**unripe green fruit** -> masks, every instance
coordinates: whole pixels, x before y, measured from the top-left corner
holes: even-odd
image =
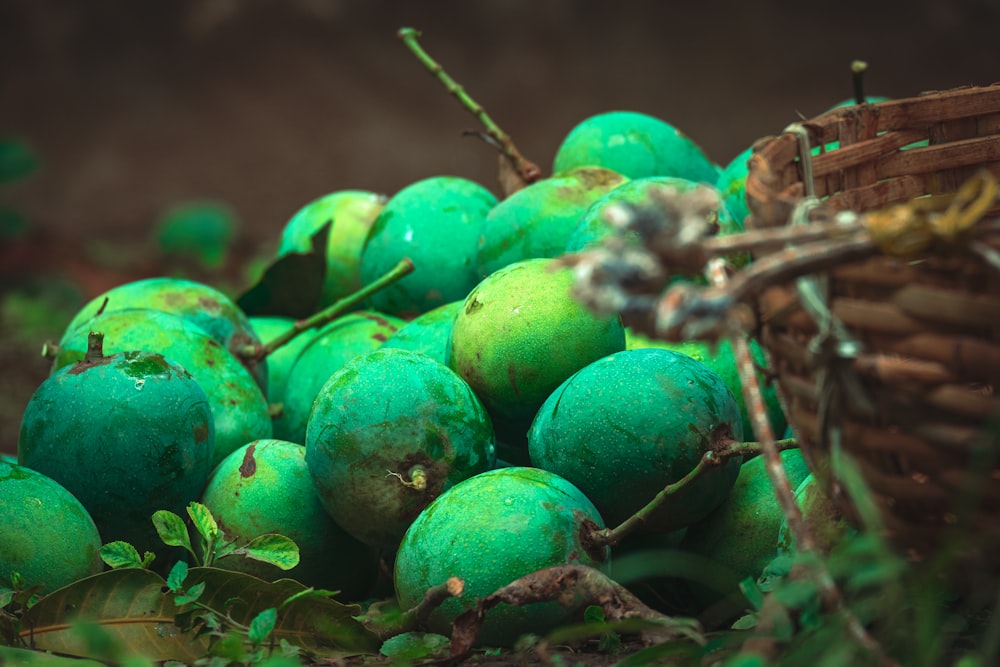
[[[403,324],[403,320],[371,311],[357,311],[337,318],[320,329],[298,355],[289,372],[283,399],[284,428],[287,434],[285,439],[305,445],[306,429],[313,403],[323,386],[334,372],[338,370],[354,357],[377,349]]]
[[[19,462],[56,480],[84,504],[106,541],[124,540],[143,550],[155,550],[161,546],[149,517],[159,509],[182,512],[187,504],[200,496],[211,469],[214,446],[213,417],[206,392],[185,369],[156,353],[140,351],[102,355],[97,334],[97,347],[90,350],[84,360],[56,371],[37,387],[23,413],[18,442]]]
[[[284,412],[285,394],[289,376],[295,361],[300,353],[319,332],[319,328],[313,328],[301,332],[291,340],[267,355],[268,389],[268,401],[271,406],[280,407],[280,411],[273,419],[273,438],[283,440],[290,440],[290,432]],[[295,324],[294,318],[277,316],[251,316],[249,320],[255,332],[265,344],[292,329]]]
[[[426,590],[456,576],[465,581],[462,595],[445,600],[428,618],[429,630],[448,635],[452,620],[463,611],[475,607],[477,601],[518,578],[543,568],[563,564],[581,564],[607,570],[608,548],[594,545],[588,535],[605,524],[589,499],[569,482],[550,472],[528,467],[508,467],[475,475],[445,492],[421,513],[406,532],[395,557],[394,575],[397,598],[402,609],[413,608],[423,597]],[[488,611],[477,639],[478,645],[511,646],[522,633],[542,634],[569,620],[568,611],[555,601],[517,607],[501,604]]]
[[[800,508],[804,521],[815,539],[817,551],[827,553],[835,546],[856,531],[837,506],[831,501],[814,475],[810,474],[799,483],[794,494],[796,502]],[[777,539],[777,553],[790,554],[796,549],[795,541],[788,526],[787,521],[783,519],[779,528]]]
[[[305,449],[302,445],[268,438],[249,443],[226,457],[212,473],[201,500],[210,510],[222,529],[229,537],[248,540],[267,533],[279,533],[292,539],[299,548],[300,562],[293,569],[285,571],[264,562],[242,558],[225,558],[218,561],[218,567],[244,571],[268,580],[289,577],[309,586],[340,591],[344,600],[358,600],[366,597],[374,583],[377,566],[377,555],[374,550],[354,539],[329,517],[315,492],[305,460]]]
[[[483,280],[468,296],[454,323],[448,364],[467,381],[495,418],[529,422],[542,403],[561,382],[581,368],[602,357],[625,349],[624,329],[619,317],[598,317],[581,305],[571,294],[573,278],[571,270],[556,267],[552,260],[539,258],[520,261],[498,270]]]
[[[754,432],[752,422],[747,407],[736,358],[731,343],[725,339],[720,340],[713,349],[708,342],[694,340],[674,343],[658,339],[652,339],[626,328],[626,349],[659,348],[682,353],[706,365],[718,374],[733,394],[739,409],[744,434],[748,435],[752,434],[756,441],[762,438]],[[776,386],[761,369],[756,374],[773,432],[777,436],[784,433],[787,427],[787,420],[777,394]],[[748,345],[755,364],[760,369],[767,368],[767,358],[759,343],[754,339],[748,339]]]
[[[480,276],[485,276],[507,265],[524,259],[556,257],[563,253],[570,235],[581,216],[596,199],[629,180],[617,172],[598,167],[579,167],[535,182],[515,192],[500,202],[488,213],[478,244],[475,263]]]
[[[644,113],[628,111],[611,111],[594,115],[583,120],[571,130],[558,147],[553,166],[553,173],[557,174],[580,166],[601,166],[618,172],[630,178],[641,178],[649,176],[675,176],[701,182],[714,183],[719,170],[697,144],[669,123]]]
[[[775,545],[784,514],[768,475],[765,456],[756,456],[743,464],[730,494],[719,507],[701,521],[689,527],[681,543],[681,548],[708,558],[731,573],[737,581],[750,577],[756,579],[777,553]],[[791,487],[796,488],[810,473],[799,449],[783,451],[781,457]]]
[[[416,267],[412,273],[375,294],[369,299],[370,307],[381,312],[409,319],[443,304],[464,298],[480,279],[473,262],[484,218],[498,201],[491,192],[477,183],[459,177],[437,176],[418,181],[402,189],[388,201],[373,225],[361,255],[360,274],[362,283],[367,284],[386,273],[405,257],[410,258]]]
[[[753,152],[752,146],[745,149],[730,161],[720,172],[715,184],[721,195],[726,207],[737,224],[742,228],[749,213],[749,209],[746,200],[746,182],[749,170],[748,162]]]
[[[440,306],[417,317],[402,326],[386,340],[382,347],[387,348],[401,348],[425,353],[440,362],[447,364],[451,335],[456,316],[465,303],[460,300]]]
[[[92,327],[90,323],[99,313],[108,313],[125,309],[148,308],[176,315],[199,327],[243,363],[266,395],[267,389],[267,364],[246,361],[238,352],[242,346],[260,344],[260,340],[246,315],[230,297],[212,286],[188,279],[169,277],[153,277],[121,284],[94,298],[80,309],[65,329],[67,333],[79,328]]]
[[[44,594],[102,570],[103,565],[99,557],[101,538],[94,521],[82,504],[63,486],[46,475],[26,467],[0,460],[0,586],[10,586],[11,573],[19,572],[27,586],[41,585],[40,593]]]
[[[581,216],[567,238],[565,252],[577,252],[600,243],[615,232],[605,217],[610,206],[617,205],[647,205],[650,201],[651,191],[667,188],[682,192],[689,192],[699,187],[707,187],[706,184],[683,178],[666,176],[652,176],[630,180],[607,193],[592,203]],[[715,213],[720,235],[730,234],[742,231],[742,226],[732,218],[727,208],[721,204]]]
[[[95,317],[83,326],[67,332],[59,343],[59,351],[53,363],[53,372],[82,359],[86,351],[89,332],[93,329],[104,333],[104,349],[106,354],[138,350],[145,350],[161,354],[184,368],[198,383],[208,397],[215,429],[214,466],[235,449],[253,440],[272,437],[272,424],[266,399],[252,376],[229,352],[200,328],[175,315],[153,309],[137,308],[104,313]]]
[[[566,478],[590,498],[609,524],[618,525],[652,500],[666,486],[678,481],[695,467],[706,452],[743,439],[738,410],[730,391],[714,371],[684,355],[665,350],[648,349],[619,352],[595,361],[568,378],[549,396],[535,417],[528,434],[531,463]],[[642,530],[662,533],[688,526],[703,518],[726,498],[739,472],[741,460],[735,456],[688,484],[683,492],[671,497],[643,523]]]
[[[375,220],[386,202],[386,196],[362,190],[342,190],[327,194],[312,201],[301,208],[289,219],[281,233],[277,253],[278,257],[295,252],[308,252],[311,248],[312,236],[329,222],[330,226],[325,252],[326,270],[320,305],[329,305],[361,288],[359,271],[361,250]]]
[[[473,475],[491,469],[496,461],[493,428],[484,408],[465,382],[446,366],[422,353],[392,348],[379,349],[352,359],[330,377],[318,394],[309,419],[306,437],[306,459],[313,482],[328,513],[348,532],[366,544],[382,548],[394,548],[415,516],[445,489]]]

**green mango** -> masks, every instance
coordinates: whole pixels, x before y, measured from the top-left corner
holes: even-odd
[[[732,490],[723,503],[704,519],[689,527],[680,545],[681,549],[704,556],[733,575],[735,582],[749,577],[756,580],[766,566],[778,554],[775,546],[784,515],[767,472],[765,456],[756,456],[743,464]],[[792,489],[796,488],[810,473],[799,449],[782,451],[781,458]]]
[[[803,515],[804,520],[816,542],[816,549],[822,553],[827,553],[847,537],[858,531],[845,517],[842,512],[831,500],[813,474],[809,474],[795,488],[794,497]],[[781,554],[792,554],[796,548],[795,541],[788,526],[787,521],[782,519],[777,535],[777,552]]]
[[[535,413],[550,393],[575,371],[604,356],[625,348],[624,328],[618,316],[598,317],[579,303],[571,293],[573,278],[570,269],[560,268],[550,259],[536,258],[514,263],[487,276],[468,296],[454,322],[448,364],[470,385],[486,406],[495,422],[506,421],[523,426],[521,439]]]
[[[425,353],[442,363],[447,364],[450,340],[455,318],[465,302],[459,300],[438,307],[416,317],[403,325],[384,342],[382,348],[401,348]]]
[[[474,265],[476,247],[486,215],[498,203],[495,195],[479,184],[463,178],[448,176],[435,176],[412,183],[391,197],[373,224],[361,254],[360,275],[363,284],[368,284],[386,273],[405,257],[411,259],[415,267],[409,275],[371,296],[368,303],[370,308],[387,314],[409,319],[443,304],[463,299],[480,279]]]
[[[243,365],[202,329],[176,315],[150,308],[133,308],[102,313],[65,334],[58,344],[58,352],[53,362],[52,372],[83,359],[87,349],[88,334],[93,330],[104,333],[104,349],[107,354],[139,350],[159,353],[178,364],[191,374],[208,396],[215,429],[214,466],[234,450],[251,441],[272,436],[273,428],[267,402],[259,386]]]
[[[609,525],[618,525],[652,500],[666,486],[680,480],[698,464],[706,452],[716,448],[722,440],[742,441],[742,428],[734,398],[719,376],[706,366],[682,354],[661,349],[641,349],[610,354],[586,366],[564,381],[542,404],[527,435],[532,464],[566,478],[591,499]],[[642,531],[665,533],[688,526],[704,518],[726,498],[739,473],[741,459],[735,457],[711,469],[669,499],[643,522]]]
[[[745,223],[749,210],[746,200],[746,182],[749,171],[748,162],[753,153],[753,145],[743,150],[722,168],[715,183],[716,189],[720,192],[723,202],[732,218],[741,229],[745,227]]]
[[[607,571],[609,554],[607,548],[594,545],[588,538],[589,531],[605,526],[597,509],[581,491],[556,474],[530,467],[505,467],[473,476],[441,494],[409,525],[397,552],[394,567],[395,590],[400,607],[407,610],[420,602],[428,588],[444,583],[452,575],[464,580],[463,594],[447,599],[431,613],[426,624],[430,631],[449,635],[452,622],[462,611],[476,607],[476,601],[518,578],[544,568],[562,564],[581,564]],[[571,620],[570,612],[556,601],[519,606],[501,604],[488,611],[476,641],[481,646],[512,646],[523,633],[543,634]]]
[[[494,433],[488,415],[467,384],[446,366],[423,353],[392,348],[377,350],[355,357],[329,378],[317,396],[309,418],[306,436],[306,463],[321,501],[332,518],[358,540],[377,548],[394,549],[411,521],[442,491],[475,474],[491,469],[495,463]]]
[[[719,169],[693,140],[669,123],[651,115],[632,111],[610,111],[590,116],[573,127],[557,147],[552,170],[555,175],[576,167],[598,166],[613,170],[629,178],[641,178],[651,176],[675,176],[698,182],[715,183]]]
[[[290,253],[308,253],[312,248],[312,237],[328,222],[330,226],[325,254],[326,268],[319,306],[329,305],[357,291],[362,285],[360,275],[360,254],[369,232],[386,201],[386,196],[363,190],[340,190],[325,195],[311,201],[297,211],[286,223],[281,232],[276,256],[281,257]]]
[[[45,594],[102,570],[103,564],[99,556],[101,537],[93,519],[78,499],[62,485],[44,474],[27,467],[0,460],[0,586],[9,587],[12,573],[19,573],[27,586],[40,586],[39,593]]]
[[[615,232],[604,216],[609,206],[622,204],[643,205],[649,203],[650,191],[662,188],[670,188],[682,192],[688,192],[697,187],[712,187],[705,184],[682,178],[665,176],[653,176],[630,180],[600,197],[588,207],[568,236],[565,248],[566,252],[573,253],[598,245]],[[742,232],[742,226],[735,220],[725,206],[721,204],[715,213],[720,235]]]
[[[273,416],[273,438],[281,440],[290,440],[290,432],[284,412],[285,394],[289,375],[296,359],[301,352],[318,333],[320,328],[313,328],[301,332],[289,342],[277,348],[267,356],[267,364],[268,402],[274,408],[278,408],[278,413]],[[251,316],[249,320],[255,332],[265,344],[292,329],[296,320],[290,317],[274,316]]]
[[[361,310],[341,316],[321,327],[297,356],[288,374],[283,400],[283,408],[285,439],[305,445],[306,429],[313,403],[323,386],[333,373],[356,356],[378,348],[403,325],[404,320],[372,311]]]
[[[714,350],[711,344],[703,341],[684,341],[676,343],[650,338],[626,328],[626,349],[659,348],[671,350],[682,353],[706,365],[719,375],[733,394],[739,408],[744,434],[757,440],[761,439],[754,431],[747,407],[735,355],[730,342],[724,339],[719,341]],[[787,420],[777,394],[776,385],[759,369],[756,375],[775,437],[781,437],[787,427]],[[767,358],[759,343],[754,339],[749,339],[748,344],[752,356],[757,366],[762,369],[767,367]]]
[[[536,257],[555,257],[563,253],[569,237],[581,216],[595,200],[629,180],[617,172],[598,167],[579,167],[535,182],[517,191],[500,202],[488,213],[479,239],[475,262],[476,270],[483,277],[513,262]]]
[[[124,540],[140,550],[163,551],[150,517],[159,509],[182,512],[189,502],[198,499],[211,471],[214,451],[214,423],[208,395],[187,370],[159,353],[134,350],[103,355],[99,335],[91,335],[92,346],[82,361],[60,368],[42,382],[31,397],[23,413],[18,440],[19,463],[51,477],[71,492],[87,509],[105,541]]]
[[[133,281],[116,286],[89,301],[75,315],[65,329],[65,334],[86,325],[99,314],[134,308],[149,308],[176,315],[199,327],[243,363],[266,395],[267,389],[267,373],[266,362],[256,363],[248,360],[239,352],[242,347],[261,343],[243,310],[226,294],[207,284],[182,278],[168,277],[152,277]]]
[[[305,446],[276,439],[265,439],[248,443],[225,458],[212,472],[201,499],[228,537],[247,540],[269,533],[279,533],[292,539],[299,548],[300,562],[287,572],[265,562],[238,557],[220,559],[216,565],[221,568],[243,571],[271,581],[288,577],[312,587],[340,591],[344,600],[354,601],[366,598],[375,582],[378,561],[376,552],[347,534],[326,512],[315,491],[305,460]]]

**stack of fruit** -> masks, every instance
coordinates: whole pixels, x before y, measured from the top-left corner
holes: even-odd
[[[430,176],[388,197],[365,191],[335,191],[301,207],[283,229],[275,263],[311,253],[326,260],[315,309],[325,316],[308,320],[232,299],[209,285],[178,278],[152,278],[118,286],[84,306],[52,352],[52,372],[25,409],[16,462],[0,466],[0,585],[15,572],[48,591],[98,571],[97,545],[120,540],[160,554],[150,515],[199,501],[209,508],[225,532],[247,538],[275,531],[294,538],[302,558],[287,574],[265,565],[233,564],[268,580],[287,575],[359,602],[386,592],[383,576],[391,571],[397,604],[408,610],[453,575],[464,579],[464,592],[445,601],[425,620],[427,629],[446,634],[457,615],[502,586],[547,566],[580,563],[632,581],[652,604],[697,613],[761,571],[778,550],[782,518],[761,459],[733,455],[702,471],[705,454],[731,451],[752,433],[732,349],[698,344],[672,346],[636,335],[617,316],[597,317],[573,298],[571,271],[552,259],[592,246],[610,233],[606,210],[613,204],[641,202],[653,188],[713,190],[719,200],[712,222],[723,235],[741,230],[745,152],[723,169],[671,124],[645,114],[618,111],[590,116],[569,132],[555,156],[552,174],[499,199],[482,185],[456,176]],[[610,563],[651,545],[699,555],[718,569],[721,591],[662,572],[641,579]],[[570,611],[554,603],[491,610],[480,636],[481,643],[510,646],[524,632],[540,633],[570,619]],[[380,278],[406,257],[415,269],[360,301],[350,296]],[[795,450],[784,453],[790,479],[803,485],[808,471]],[[780,434],[786,427],[776,395],[766,394],[771,421]]]

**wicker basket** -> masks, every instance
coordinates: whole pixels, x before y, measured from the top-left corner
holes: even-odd
[[[859,465],[890,541],[914,559],[927,559],[946,543],[955,545],[949,530],[967,530],[961,544],[971,550],[963,554],[1000,571],[1000,402],[993,390],[1000,385],[1000,267],[989,265],[989,254],[1000,250],[1000,202],[993,198],[974,224],[979,231],[973,253],[967,235],[950,244],[940,243],[898,256],[888,252],[835,264],[806,285],[821,302],[827,319],[804,307],[803,289],[795,281],[769,286],[756,297],[758,335],[770,357],[790,424],[811,467],[849,518],[859,521],[858,505],[849,498],[831,466],[831,451],[838,446]],[[929,93],[912,98],[835,109],[758,143],[750,160],[747,184],[748,230],[786,226],[795,221],[833,220],[839,211],[852,211],[871,219],[893,205],[917,205],[929,194],[954,192],[977,175],[988,172],[1000,181],[1000,88],[999,84]]]

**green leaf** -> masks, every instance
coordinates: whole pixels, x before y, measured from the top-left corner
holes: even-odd
[[[257,667],[300,667],[305,663],[293,655],[281,655],[275,654],[265,658],[262,662],[258,663]]]
[[[247,654],[243,639],[239,634],[231,633],[223,636],[211,646],[210,655],[220,658],[224,658],[228,663],[241,663],[245,661]]]
[[[277,617],[277,610],[272,607],[263,610],[254,617],[251,621],[248,628],[248,638],[252,644],[258,645],[266,641],[268,637],[274,629]]]
[[[310,587],[292,595],[279,605],[279,609],[299,599],[312,597],[321,598],[335,598],[341,591],[336,591],[324,589],[315,589]]]
[[[79,618],[100,626],[128,653],[144,656],[152,660],[176,660],[190,664],[207,652],[207,640],[195,640],[173,623],[178,610],[170,595],[162,594],[166,583],[161,576],[149,570],[134,568],[125,568],[107,571],[81,580],[46,595],[24,615],[20,637],[40,650],[87,658],[99,657],[89,653],[85,639],[72,626]]]
[[[205,582],[201,582],[190,587],[183,593],[176,595],[174,602],[179,606],[192,603],[198,600],[204,592],[205,588]]]
[[[138,552],[133,545],[123,541],[115,541],[101,546],[99,554],[104,563],[113,569],[128,567],[144,567],[144,560],[140,557]]]
[[[242,554],[249,558],[271,564],[283,570],[288,570],[298,565],[300,558],[299,548],[294,541],[287,537],[279,534],[265,534],[252,539],[243,547],[236,550],[233,554]]]
[[[182,561],[178,561],[174,565],[169,573],[167,580],[167,585],[170,591],[175,592],[179,592],[181,589],[187,576],[188,570],[187,562]]]
[[[305,253],[292,252],[278,258],[265,269],[258,282],[236,299],[237,305],[249,316],[273,315],[302,319],[316,312],[320,304],[327,266],[326,253],[330,224],[324,224],[311,238],[311,248]]]
[[[216,542],[221,535],[221,532],[216,522],[209,509],[203,504],[196,502],[192,502],[187,506],[187,511],[192,520],[193,524],[198,532],[206,542]]]
[[[408,632],[388,638],[383,642],[380,653],[393,659],[394,664],[412,664],[419,661],[430,660],[442,660],[448,658],[450,654],[450,638],[438,634],[417,632]]]
[[[606,619],[604,611],[599,605],[589,605],[584,611],[584,623],[604,623]]]
[[[739,587],[741,591],[753,609],[760,610],[764,602],[764,593],[753,578],[748,577],[740,582]]]
[[[0,183],[13,181],[25,177],[37,168],[38,163],[33,153],[23,141],[9,138],[0,139]]]
[[[767,667],[767,661],[762,655],[752,654],[739,654],[731,656],[724,662],[724,667]]]
[[[161,540],[168,546],[180,546],[193,553],[188,531],[182,518],[176,514],[167,510],[159,510],[154,513],[152,517],[152,521],[157,532]]]
[[[13,589],[5,587],[0,587],[0,609],[10,604],[13,600],[15,593]]]
[[[286,605],[277,617],[273,633],[275,640],[287,639],[289,643],[319,655],[337,657],[377,653],[380,643],[377,637],[353,618],[361,614],[359,605],[344,605],[329,598],[311,597],[298,597],[295,601]],[[225,601],[238,596],[245,603],[230,610],[229,614],[236,623],[248,625],[258,613],[267,608],[276,608],[291,597],[308,589],[301,583],[288,579],[269,582],[245,573],[208,567],[199,567],[188,570],[188,582],[205,582],[206,590],[198,602],[214,609],[220,609]]]
[[[702,649],[697,643],[688,641],[668,641],[658,643],[638,651],[615,663],[616,667],[647,667],[651,665],[661,664],[694,665],[700,664]]]
[[[238,548],[235,540],[227,540],[215,547],[214,560],[217,561],[222,558],[230,556],[236,552]]]
[[[786,582],[772,593],[776,600],[786,607],[793,609],[803,609],[815,602],[818,596],[817,586],[814,582],[807,580],[797,580]]]

